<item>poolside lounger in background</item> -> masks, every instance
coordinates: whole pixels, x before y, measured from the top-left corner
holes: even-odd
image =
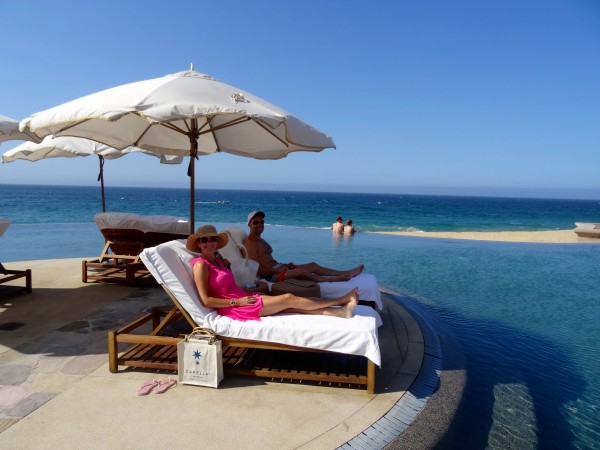
[[[215,309],[205,307],[201,302],[193,279],[190,261],[199,254],[186,250],[184,240],[165,243],[153,248],[145,249],[140,256],[147,268],[163,287],[175,305],[168,311],[155,308],[141,318],[119,330],[109,332],[109,370],[115,373],[120,365],[153,369],[177,370],[176,344],[183,338],[168,328],[177,319],[185,319],[191,328],[198,326],[212,329],[223,343],[223,361],[226,375],[243,375],[292,380],[314,381],[364,386],[370,394],[374,392],[376,366],[381,364],[378,334],[381,318],[373,308],[357,305],[353,319],[342,319],[335,317],[300,314],[279,314],[262,318],[257,321],[238,321],[219,315]],[[149,335],[134,334],[139,328],[152,322],[152,331]],[[134,345],[119,356],[119,343],[126,343]]]
[[[320,291],[320,297],[327,298],[335,298],[343,295],[357,287],[359,291],[359,295],[360,303],[375,307],[381,310],[382,306],[381,294],[376,277],[372,274],[364,272],[348,281],[328,282],[317,283]],[[241,228],[235,226],[231,226],[222,231],[227,232],[229,239],[227,245],[218,251],[223,257],[231,262],[242,257],[239,247],[242,247],[247,235]],[[282,283],[276,283],[279,294],[282,287]],[[301,294],[298,292],[294,291],[295,294]],[[269,283],[270,288],[273,283]],[[289,286],[293,289],[295,287]]]
[[[22,270],[14,270],[6,269],[0,261],[0,285],[23,278],[25,279],[25,286],[20,286],[12,284],[8,285],[0,286],[0,298],[10,297],[22,293],[32,293],[32,282],[31,271],[30,269]],[[10,221],[6,219],[0,219],[0,236],[2,236],[10,224]]]
[[[96,214],[94,219],[105,240],[105,245],[99,258],[90,261],[86,260],[82,261],[82,282],[93,281],[120,282],[132,285],[146,281],[154,281],[140,260],[139,255],[144,248],[152,247],[171,240],[187,238],[189,231],[189,222],[184,218],[158,215],[144,216],[128,213],[118,213],[111,212]]]
[[[574,231],[578,237],[578,242],[595,242],[600,243],[600,223],[589,223],[575,222],[576,227]]]

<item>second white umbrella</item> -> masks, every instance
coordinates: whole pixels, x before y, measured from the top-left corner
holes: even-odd
[[[142,153],[159,158],[161,164],[180,164],[184,158],[180,156],[169,156],[154,153],[150,151],[135,147],[128,147],[122,150],[118,150],[98,142],[83,138],[65,136],[63,137],[57,137],[47,136],[41,143],[26,142],[3,154],[2,159],[2,163],[9,163],[18,160],[23,160],[35,162],[44,159],[66,157],[66,158],[83,157],[93,155],[97,155],[99,159],[100,169],[98,180],[101,184],[102,204],[102,211],[106,211],[103,172],[104,159],[117,159],[129,153]]]

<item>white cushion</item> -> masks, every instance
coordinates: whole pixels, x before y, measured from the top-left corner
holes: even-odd
[[[140,216],[140,222],[141,230],[145,232],[159,232],[190,235],[190,225],[188,220],[184,218],[175,216],[153,215],[147,216]]]
[[[225,231],[228,235],[228,241],[226,245],[218,250],[221,256],[226,259],[231,263],[235,261],[243,259],[244,257],[243,251],[240,248],[244,246],[238,246],[233,239],[232,239],[227,231]]]
[[[228,236],[228,241],[226,245],[219,250],[219,254],[232,263],[235,261],[245,258],[247,253],[243,244],[246,237],[246,234],[240,227],[231,226],[220,232],[225,232]]]
[[[246,238],[247,238],[247,234],[244,230],[239,227],[234,226],[230,226],[225,229],[229,234],[236,244],[241,245],[243,245]]]
[[[126,229],[136,229],[145,232],[158,232],[178,234],[190,234],[189,223],[187,219],[181,217],[161,215],[149,215],[145,216],[131,213],[109,212],[95,214],[94,219],[99,229],[111,228]]]
[[[194,282],[191,261],[200,255],[186,249],[184,240],[174,240],[161,245],[143,250],[140,257],[155,279],[161,284],[167,286],[172,293],[192,317],[196,323],[202,324],[206,315],[215,310],[205,306],[201,302]]]
[[[358,288],[359,300],[372,301],[376,303],[378,310],[382,310],[383,306],[380,292],[377,280],[375,275],[364,272],[348,281],[330,282],[324,282],[318,283],[320,288],[322,298],[335,298],[345,294],[354,288]]]
[[[130,229],[139,229],[139,215],[131,213],[107,212],[103,213],[99,213],[94,216],[94,219],[99,229],[111,228]]]

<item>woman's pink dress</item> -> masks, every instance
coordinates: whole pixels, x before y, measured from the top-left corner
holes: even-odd
[[[234,319],[244,321],[260,319],[260,314],[263,304],[262,297],[258,294],[249,294],[244,291],[235,283],[235,279],[232,272],[224,266],[222,262],[216,259],[217,265],[211,263],[201,256],[191,261],[192,269],[196,263],[201,262],[207,264],[209,271],[209,296],[226,299],[238,299],[249,296],[255,297],[258,301],[252,305],[218,308],[219,314]]]

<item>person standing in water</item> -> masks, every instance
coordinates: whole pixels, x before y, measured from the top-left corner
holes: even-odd
[[[355,233],[357,231],[355,227],[353,227],[352,222],[352,220],[348,219],[344,228],[344,229],[343,233],[346,235],[351,235]]]
[[[341,235],[343,233],[344,229],[343,218],[340,216],[338,216],[332,226],[333,233],[337,235]]]

